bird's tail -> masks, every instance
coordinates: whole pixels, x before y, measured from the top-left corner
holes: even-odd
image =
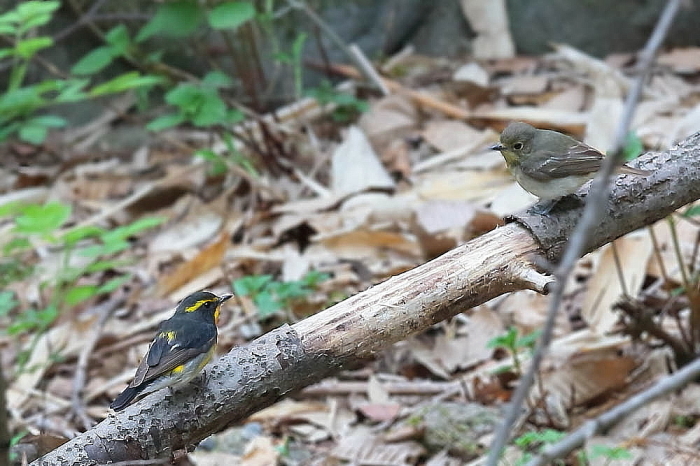
[[[143,386],[138,387],[128,387],[110,404],[110,408],[115,411],[119,411],[123,409],[143,390]]]
[[[640,176],[650,176],[653,172],[628,166],[629,165],[622,165],[617,169],[617,173],[622,174],[628,174]]]

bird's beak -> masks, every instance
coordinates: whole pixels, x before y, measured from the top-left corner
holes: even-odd
[[[494,145],[493,145],[488,148],[491,150],[496,150],[500,151],[506,148],[503,145],[499,143]]]
[[[233,297],[235,295],[231,294],[224,294],[226,295],[222,295],[219,299],[219,304],[221,304],[226,301]]]

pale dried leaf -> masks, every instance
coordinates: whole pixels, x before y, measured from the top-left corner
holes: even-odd
[[[669,398],[665,398],[653,400],[647,403],[623,418],[610,429],[608,433],[612,438],[625,439],[633,437],[644,438],[649,436],[654,433],[663,431],[670,421],[673,404]]]
[[[668,278],[680,284],[682,281],[681,272],[673,241],[671,230],[666,220],[662,220],[652,226],[654,232],[657,240],[662,264]],[[678,221],[674,223],[681,256],[680,260],[687,266],[693,257],[696,238],[698,233],[697,226],[685,221]],[[663,275],[656,252],[648,263],[646,272],[651,276],[660,277],[665,276]]]
[[[688,47],[686,48],[676,48],[669,52],[661,54],[656,58],[658,65],[666,66],[675,72],[681,74],[691,74],[700,71],[700,47]]]
[[[592,107],[589,112],[588,122],[586,128],[586,135],[584,139],[585,143],[597,149],[603,153],[612,148],[615,142],[617,125],[622,115],[624,105],[621,97],[612,97],[602,96],[597,94]]]
[[[504,82],[501,91],[503,95],[531,95],[544,93],[546,91],[549,84],[549,79],[547,76],[539,75],[514,75]],[[566,110],[572,110],[572,108],[566,108]]]
[[[550,298],[530,290],[523,290],[511,293],[497,306],[498,313],[502,316],[505,321],[513,323],[518,329],[521,335],[527,335],[542,328],[545,321]],[[561,312],[557,314],[557,318],[554,329],[554,336],[559,337],[569,333],[571,329],[569,320],[565,313]]]
[[[376,436],[370,434],[361,433],[351,436],[342,438],[332,452],[332,456],[339,459],[351,462],[356,465],[389,466],[406,466],[414,464],[417,458],[424,454],[425,450],[419,443],[410,441],[390,444],[386,444],[380,441]]]
[[[469,171],[434,172],[421,174],[415,181],[416,185],[415,191],[421,199],[430,200],[468,200],[476,202],[487,202],[504,188],[510,184],[512,179],[508,173],[502,170],[491,170],[487,171],[467,170]]]
[[[472,203],[461,201],[432,200],[421,204],[415,207],[415,219],[418,226],[423,234],[431,235],[451,229],[456,228],[463,230],[467,227],[476,214],[476,208]]]
[[[405,254],[416,257],[421,257],[421,251],[418,242],[401,233],[397,233],[388,231],[373,231],[362,229],[331,236],[327,236],[319,239],[320,243],[332,250],[340,257],[349,257],[358,258],[371,256],[375,256],[383,251],[393,250]]]
[[[475,142],[482,143],[484,135],[484,131],[475,129],[463,122],[456,120],[435,120],[427,123],[425,128],[422,133],[425,140],[439,151],[445,152],[467,148],[467,152],[475,148]]]
[[[541,106],[544,108],[574,112],[579,112],[583,109],[586,99],[586,92],[583,85],[575,85],[563,91],[551,98]]]
[[[488,86],[489,80],[489,73],[481,66],[475,62],[470,62],[458,68],[453,75],[453,80],[458,81],[464,81],[472,83],[482,87]]]
[[[603,350],[579,355],[569,361],[564,368],[558,365],[554,368],[549,367],[545,364],[541,372],[542,383],[533,387],[530,400],[534,403],[544,396],[547,408],[552,413],[566,413],[570,408],[584,404],[605,393],[623,388],[627,385],[628,378],[637,366],[637,362],[630,356],[621,356],[615,351],[607,351]],[[544,387],[545,393],[541,392],[540,387]]]
[[[402,408],[401,404],[388,402],[386,403],[370,403],[360,404],[357,409],[367,418],[372,421],[379,422],[391,421],[397,418]]]
[[[172,272],[162,276],[157,285],[158,294],[162,296],[167,294],[178,288],[183,286],[217,267],[221,266],[226,249],[230,242],[230,238],[226,232],[223,232],[216,241],[202,249],[194,258],[179,265]]]
[[[249,422],[258,422],[262,423],[273,422],[278,422],[297,418],[302,414],[306,414],[312,412],[317,413],[319,412],[327,415],[329,411],[326,403],[315,401],[298,401],[290,399],[284,399],[271,406],[263,409],[251,415],[248,419]]]
[[[360,192],[370,188],[394,188],[394,182],[383,166],[363,132],[357,127],[353,126],[348,129],[347,136],[341,145],[335,149],[332,159],[332,189],[335,194],[346,194]]]
[[[237,465],[241,464],[241,458],[240,456],[229,453],[217,451],[205,451],[202,449],[198,449],[193,452],[189,453],[188,457],[189,457],[194,461],[197,466],[212,466],[233,465]]]
[[[372,374],[368,381],[368,385],[367,392],[368,398],[371,403],[382,404],[390,402],[390,397],[388,392],[384,388],[379,380],[375,374]]]
[[[588,287],[581,311],[581,316],[593,331],[603,334],[611,331],[619,319],[617,312],[613,310],[613,305],[621,299],[625,291],[631,296],[636,296],[641,288],[644,280],[648,262],[653,252],[653,246],[647,230],[640,230],[625,236],[603,247],[594,262],[594,273],[588,283]],[[615,260],[615,248],[617,252],[621,270],[619,273]],[[624,284],[619,280],[620,272],[624,278]]]
[[[203,206],[190,210],[191,214],[181,221],[170,225],[165,229],[157,234],[155,238],[149,243],[149,249],[152,253],[156,253],[166,251],[179,251],[199,245],[211,239],[223,224],[223,220],[220,215],[207,209]]]
[[[359,121],[359,125],[367,136],[376,150],[380,152],[393,140],[411,134],[418,126],[418,111],[410,98],[401,94],[393,94],[373,103],[368,111],[363,114]]]
[[[258,436],[249,442],[245,449],[244,454],[240,462],[240,466],[277,466],[280,454],[273,444],[271,438],[266,436]]]

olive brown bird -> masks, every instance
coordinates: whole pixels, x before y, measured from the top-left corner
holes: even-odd
[[[169,386],[185,384],[198,375],[213,356],[216,347],[218,331],[216,325],[222,303],[234,296],[230,294],[219,296],[207,291],[199,291],[188,296],[179,303],[173,316],[160,324],[158,331],[147,352],[137,369],[133,380],[127,387],[110,405],[113,410],[120,411],[130,404],[137,396],[147,394]]]
[[[501,133],[499,144],[493,145],[491,149],[500,151],[510,171],[522,188],[543,200],[556,199],[573,193],[586,182],[592,179],[600,168],[605,156],[599,151],[567,135],[555,131],[538,129],[524,122],[512,122]],[[623,165],[617,168],[617,173],[644,176],[651,175],[649,171]]]

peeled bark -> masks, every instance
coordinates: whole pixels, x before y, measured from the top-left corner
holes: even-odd
[[[176,450],[190,447],[210,435],[293,392],[333,374],[345,365],[372,355],[441,321],[507,292],[524,289],[545,291],[550,279],[538,273],[533,263],[540,254],[555,263],[559,258],[564,244],[581,213],[580,205],[567,210],[565,203],[556,207],[548,217],[527,213],[513,217],[511,223],[475,239],[429,262],[368,289],[292,326],[283,326],[242,347],[234,349],[207,370],[205,384],[193,383],[171,394],[168,390],[161,390],[115,415],[33,463],[37,465],[83,465],[166,457]],[[607,216],[588,239],[586,250],[590,251],[618,237],[663,218],[681,206],[700,198],[700,134],[696,134],[679,147],[666,153],[643,156],[642,167],[655,170],[653,176],[616,178]]]

